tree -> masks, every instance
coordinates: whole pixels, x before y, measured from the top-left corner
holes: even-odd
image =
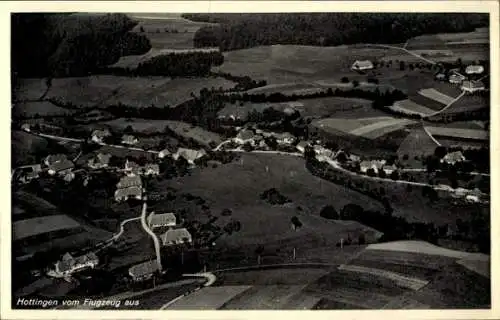
[[[145,31],[143,26],[140,26],[140,32],[142,33],[146,32]]]
[[[399,178],[399,174],[397,170],[395,170],[390,174],[390,178],[393,180],[398,180]]]
[[[355,88],[359,86],[359,81],[355,80],[353,80],[352,83],[353,87],[355,87]]]
[[[362,233],[360,233],[358,239],[358,244],[361,245],[365,244],[366,242],[365,235]]]
[[[349,81],[350,80],[346,77],[342,77],[341,80],[342,83],[348,83]]]
[[[123,132],[127,134],[131,134],[134,133],[134,130],[132,126],[130,125],[128,125],[124,130]]]
[[[381,169],[381,170],[378,171],[378,174],[380,178],[386,178],[386,174],[385,171]]]
[[[437,146],[435,149],[434,154],[438,159],[442,159],[447,153],[447,148],[443,146]]]
[[[304,157],[306,161],[316,160],[315,159],[316,154],[313,147],[309,145],[307,145],[304,150]]]
[[[243,148],[244,151],[249,152],[253,151],[253,148],[250,143],[249,144],[248,142],[244,144],[242,148]]]
[[[401,71],[404,71],[405,69],[405,63],[404,61],[400,61],[399,63],[399,67]]]
[[[335,209],[332,205],[327,205],[323,207],[320,212],[320,216],[327,219],[335,219],[333,220],[339,219],[339,215]]]
[[[360,206],[356,204],[351,203],[346,205],[345,205],[340,212],[340,218],[344,220],[357,220],[363,215],[364,211],[363,207]]]
[[[262,245],[258,245],[255,250],[255,252],[258,258],[258,263],[260,266],[261,260],[261,256],[264,251],[264,246]]]
[[[376,175],[376,173],[374,169],[373,168],[369,168],[366,172],[368,176],[373,177],[377,176]],[[383,171],[382,169],[381,171]]]
[[[293,216],[291,219],[291,222],[295,229],[300,229],[298,228],[302,227],[302,223],[297,216]]]

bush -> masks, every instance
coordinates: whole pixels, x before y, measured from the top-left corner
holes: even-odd
[[[334,220],[339,219],[339,215],[335,209],[332,205],[327,205],[323,207],[320,212],[320,216],[327,219],[331,219]]]
[[[346,77],[342,77],[341,80],[342,83],[348,83],[349,81],[350,80]]]

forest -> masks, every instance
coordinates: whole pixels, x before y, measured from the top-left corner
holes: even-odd
[[[226,51],[247,48],[261,45],[284,44],[330,46],[346,44],[369,43],[403,43],[410,38],[424,34],[448,32],[469,32],[478,27],[488,26],[488,14],[440,13],[417,13],[413,14],[397,13],[321,13],[235,14],[213,14],[184,14],[183,17],[194,21],[219,23],[218,26],[203,27],[197,31],[193,40],[195,47],[210,47],[217,46]]]

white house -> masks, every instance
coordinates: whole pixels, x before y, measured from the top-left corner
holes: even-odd
[[[153,211],[148,217],[148,224],[151,229],[152,229],[160,227],[171,227],[176,226],[176,217],[174,213],[170,212],[169,213],[155,214]]]
[[[138,143],[138,139],[135,137],[131,135],[123,135],[122,139],[122,143],[125,144],[130,145],[134,145]]]
[[[468,66],[467,66],[465,71],[467,75],[468,74],[480,74],[484,72],[484,67],[480,65],[470,65]]]
[[[296,137],[291,134],[287,132],[285,132],[283,133],[274,135],[278,143],[283,144],[292,144],[296,141]]]
[[[309,142],[304,140],[302,141],[300,141],[296,146],[297,150],[298,150],[302,153],[306,152],[305,151],[305,148],[309,146],[310,146]]]
[[[115,196],[115,200],[119,202],[124,201],[125,201],[132,198],[132,199],[141,200],[142,198],[142,187],[133,186],[131,187],[119,189],[116,190],[114,196]]]
[[[95,169],[105,168],[108,167],[111,157],[111,155],[110,154],[98,153],[96,156],[96,157],[90,159],[88,162],[89,167]]]
[[[485,90],[485,86],[483,82],[481,81],[463,81],[461,88],[461,90],[462,90],[469,93],[474,93],[479,91],[483,91]]]
[[[159,175],[160,170],[158,164],[147,163],[149,164],[146,164],[142,171],[143,171],[143,174],[147,176],[152,175]]]
[[[375,173],[378,173],[379,170],[382,169],[386,162],[385,160],[378,160],[366,161],[367,160],[360,162],[360,170],[362,173],[366,173],[369,169],[373,169]]]
[[[465,198],[466,201],[470,203],[479,203],[480,201],[479,197],[474,195],[467,195]]]
[[[144,281],[150,279],[151,279],[155,272],[159,271],[157,262],[155,261],[148,261],[132,266],[129,270],[129,276],[135,281]]]
[[[352,69],[357,71],[370,70],[374,68],[374,66],[372,62],[368,60],[364,60],[360,61],[361,60],[357,60],[353,63],[352,68]]]
[[[454,74],[450,75],[448,81],[453,84],[461,84],[466,78],[466,77],[462,75],[457,73],[452,73]]]
[[[252,130],[246,129],[242,129],[244,130],[239,131],[237,135],[234,139],[233,141],[239,144],[243,144],[247,143],[247,142],[252,144],[253,142],[254,134]]]
[[[74,273],[90,268],[94,268],[99,264],[99,260],[95,253],[91,252],[74,259],[68,252],[63,256],[61,260],[56,263],[54,270],[51,270],[46,274],[52,277],[58,278],[62,278],[67,277]]]
[[[398,169],[397,168],[394,164],[390,165],[385,165],[384,164],[383,169],[385,173],[385,174],[389,175],[393,173],[393,172]]]
[[[173,154],[173,159],[177,161],[180,157],[184,158],[189,164],[194,165],[194,161],[206,155],[206,151],[204,149],[196,150],[184,148],[179,148],[175,154]]]
[[[166,147],[165,149],[161,150],[158,155],[159,158],[164,158],[172,154],[171,153]]]
[[[140,177],[141,176],[124,176],[126,177],[122,177],[118,183],[116,185],[118,189],[133,187],[142,187],[142,181]]]
[[[74,167],[74,164],[70,161],[66,159],[65,160],[59,161],[49,165],[48,172],[51,175],[55,175],[56,173],[61,176],[65,176],[67,174],[71,172]]]
[[[167,246],[186,243],[191,243],[192,241],[192,237],[188,230],[184,228],[181,228],[177,229],[171,229],[167,231],[160,237],[163,245]]]
[[[21,127],[21,129],[27,132],[30,132],[31,131],[31,127],[30,124],[26,123],[24,123]]]
[[[454,163],[465,161],[465,157],[463,155],[461,151],[454,151],[456,152],[452,152],[445,155],[441,160],[442,163],[445,162],[449,164],[456,164]]]
[[[111,136],[111,134],[109,130],[105,129],[106,130],[94,130],[91,135],[91,140],[94,142],[99,143],[103,143],[104,138]]]

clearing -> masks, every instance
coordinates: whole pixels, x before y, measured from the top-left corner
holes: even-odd
[[[442,127],[430,126],[425,128],[431,135],[436,136],[446,137],[453,138],[458,138],[466,140],[476,140],[489,141],[489,134],[487,131],[483,130],[468,129],[449,127]]]
[[[153,106],[160,107],[174,107],[187,100],[191,99],[191,93],[198,94],[201,88],[217,88],[230,89],[234,87],[234,83],[223,78],[217,78],[213,77],[205,78],[177,78],[173,79],[166,77],[130,77],[106,75],[96,75],[87,77],[54,79],[52,86],[47,96],[48,99],[51,98],[64,102],[73,104],[77,107],[105,107],[111,105],[123,104],[127,106],[140,108]]]

